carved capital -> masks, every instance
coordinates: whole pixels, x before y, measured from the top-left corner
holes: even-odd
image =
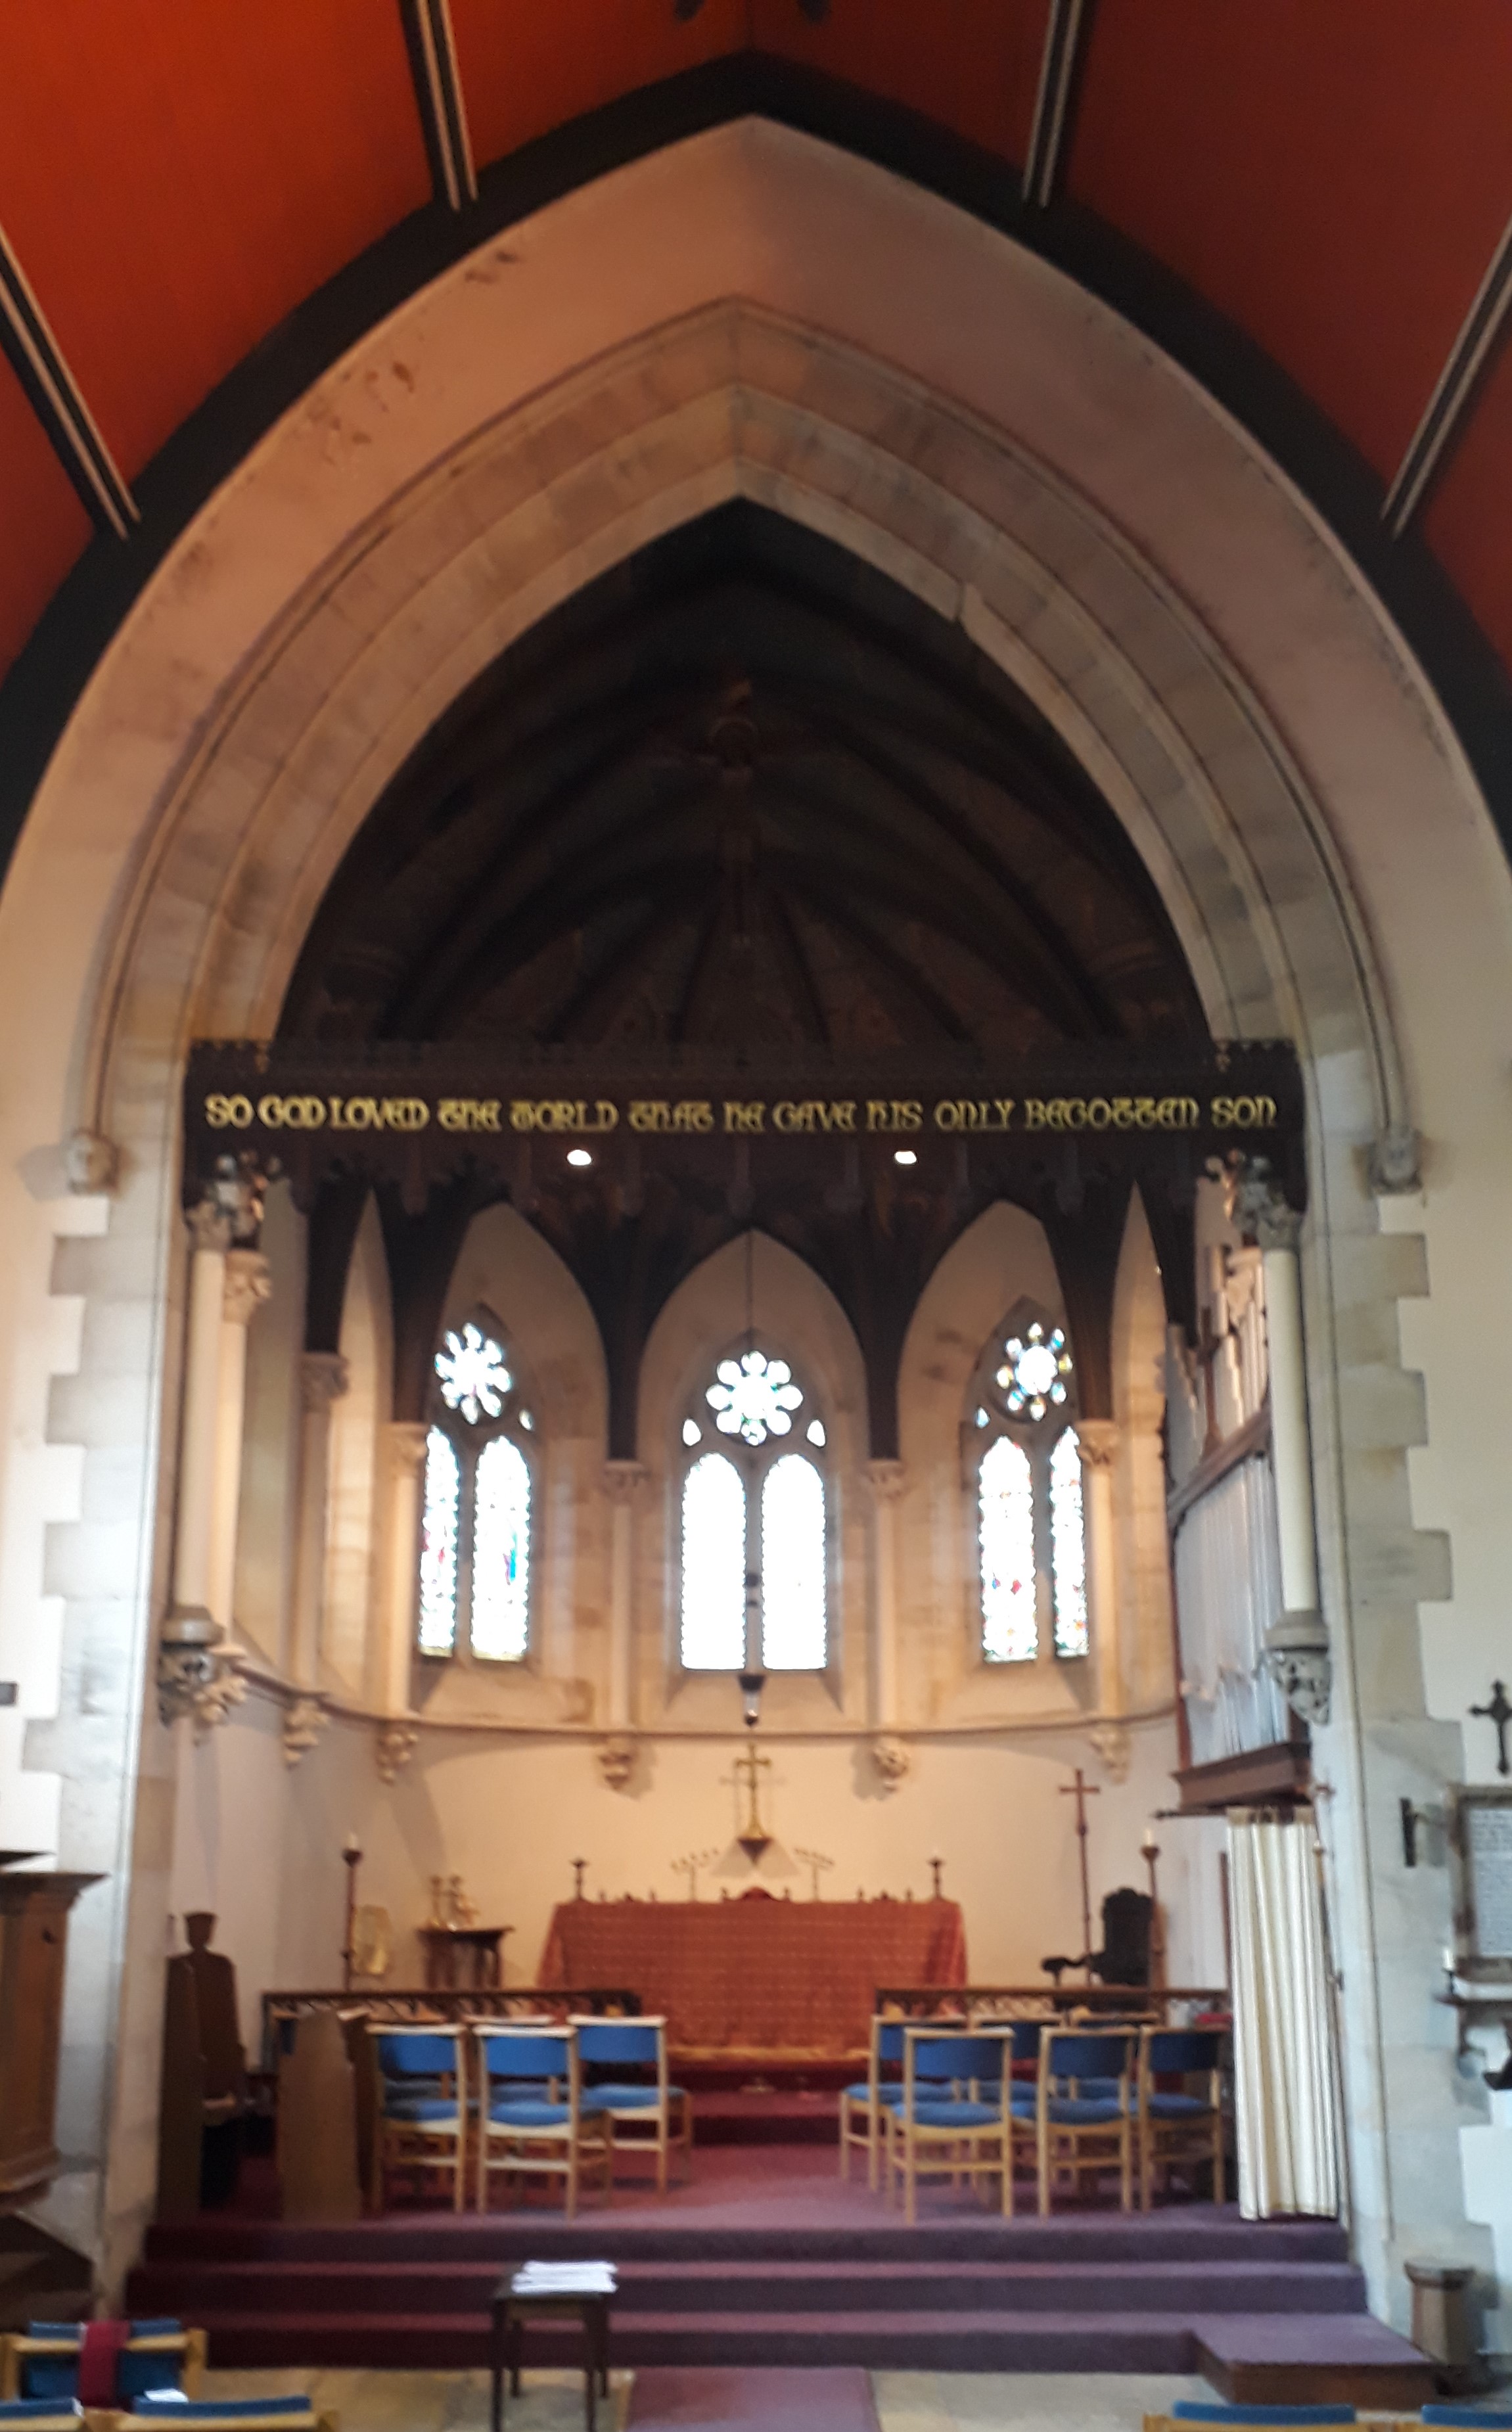
[[[72,1133],[63,1146],[62,1157],[65,1180],[71,1195],[95,1195],[112,1191],[119,1174],[119,1151],[114,1143],[103,1136],[81,1128]]]
[[[228,1250],[231,1239],[230,1220],[224,1209],[213,1197],[208,1195],[186,1210],[186,1221],[195,1252],[211,1252],[223,1255]]]
[[[627,1460],[611,1460],[604,1462],[601,1477],[602,1491],[612,1505],[633,1508],[649,1476],[647,1469],[638,1461]]]
[[[913,1768],[913,1754],[908,1746],[896,1735],[883,1733],[873,1738],[870,1747],[872,1761],[884,1793],[890,1794],[899,1788],[908,1778]]]
[[[1101,1470],[1111,1468],[1116,1459],[1120,1439],[1120,1425],[1113,1419],[1083,1419],[1076,1422],[1077,1447],[1084,1468]]]
[[[906,1491],[908,1482],[906,1466],[899,1459],[878,1459],[865,1463],[865,1474],[873,1495],[880,1507],[892,1505],[899,1501]]]
[[[1328,1634],[1320,1615],[1315,1612],[1285,1612],[1266,1632],[1265,1664],[1293,1712],[1310,1726],[1326,1726],[1330,1720],[1332,1679],[1331,1648]]]
[[[204,1607],[175,1608],[166,1615],[160,1629],[157,1670],[160,1716],[166,1727],[185,1716],[192,1721],[195,1740],[203,1740],[211,1729],[224,1723],[230,1708],[244,1699],[247,1684],[235,1665],[240,1650],[231,1645],[222,1628]]]
[[[418,1742],[419,1732],[413,1725],[395,1721],[382,1725],[378,1731],[375,1747],[375,1758],[379,1778],[386,1784],[392,1784],[410,1763]]]
[[[396,1478],[417,1478],[425,1465],[428,1427],[425,1422],[393,1422],[386,1430],[388,1462]]]
[[[1369,1178],[1372,1194],[1382,1196],[1413,1193],[1421,1189],[1420,1140],[1414,1127],[1404,1123],[1394,1123],[1382,1130],[1372,1142],[1368,1162]]]
[[[282,1726],[282,1746],[286,1765],[293,1769],[315,1745],[329,1722],[328,1713],[319,1699],[310,1697],[299,1697],[286,1709]]]
[[[227,1255],[225,1286],[223,1299],[223,1316],[227,1323],[247,1326],[258,1309],[270,1297],[272,1289],[271,1271],[267,1258],[258,1251],[234,1247]]]
[[[1256,1244],[1262,1251],[1297,1251],[1303,1218],[1286,1200],[1268,1159],[1262,1157],[1246,1158],[1235,1153],[1223,1169],[1225,1208],[1246,1242]]]
[[[340,1354],[307,1350],[300,1358],[300,1385],[302,1409],[308,1412],[321,1411],[345,1394],[349,1386],[349,1364]]]
[[[1112,1782],[1120,1784],[1127,1779],[1132,1762],[1132,1736],[1127,1725],[1114,1719],[1092,1726],[1087,1735],[1090,1744]]]
[[[602,1780],[610,1790],[619,1792],[627,1788],[633,1773],[636,1754],[635,1741],[627,1733],[613,1733],[600,1743],[596,1751],[596,1759]]]

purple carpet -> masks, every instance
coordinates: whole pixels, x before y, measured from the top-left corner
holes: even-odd
[[[831,2368],[798,2370],[760,2367],[744,2369],[642,2369],[635,2376],[627,2424],[636,2432],[739,2432],[739,2427],[760,2427],[760,2432],[880,2432],[868,2375],[861,2369]]]

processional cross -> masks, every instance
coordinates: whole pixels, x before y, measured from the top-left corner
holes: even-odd
[[[1507,1699],[1505,1684],[1497,1679],[1492,1684],[1492,1695],[1488,1704],[1482,1706],[1471,1706],[1469,1712],[1472,1716],[1491,1720],[1496,1729],[1498,1740],[1497,1771],[1505,1777],[1512,1769],[1509,1764],[1507,1745],[1507,1728],[1512,1719],[1512,1704]]]
[[[1084,1968],[1091,1953],[1091,1924],[1085,1800],[1087,1797],[1100,1795],[1100,1786],[1086,1784],[1080,1765],[1075,1771],[1073,1784],[1060,1786],[1060,1795],[1075,1797],[1077,1804],[1077,1832],[1079,1846],[1084,1938]]]

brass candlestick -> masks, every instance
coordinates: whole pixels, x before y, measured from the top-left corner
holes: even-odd
[[[344,1946],[341,1952],[343,1967],[343,1990],[350,1992],[356,1953],[356,1925],[358,1871],[363,1854],[355,1834],[349,1834],[344,1847],[343,1857],[347,1872]]]

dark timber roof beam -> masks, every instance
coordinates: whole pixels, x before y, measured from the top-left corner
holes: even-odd
[[[1512,224],[1509,220],[1445,364],[1426,409],[1386,498],[1382,513],[1393,538],[1400,538],[1414,517],[1435,478],[1455,444],[1479,380],[1507,328],[1512,305]]]
[[[400,12],[436,199],[456,213],[477,199],[477,177],[447,0],[399,0]]]
[[[1050,0],[1039,80],[1023,179],[1024,201],[1046,209],[1053,198],[1060,167],[1068,143],[1077,73],[1091,18],[1093,0]]]
[[[0,343],[54,448],[94,525],[125,540],[140,513],[77,385],[4,230],[0,228]]]

